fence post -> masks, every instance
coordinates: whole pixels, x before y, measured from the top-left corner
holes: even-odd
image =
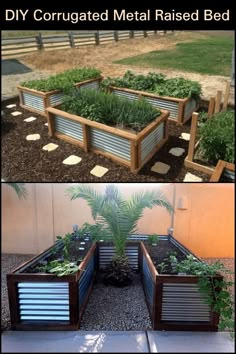
[[[195,143],[197,127],[198,115],[198,113],[194,112],[192,115],[192,120],[190,134],[190,140],[189,144],[188,153],[187,159],[190,161],[193,161],[194,153]]]
[[[209,118],[214,114],[215,104],[215,99],[216,98],[212,97],[211,96],[208,108],[208,118]]]
[[[216,97],[215,108],[214,113],[218,113],[220,111],[221,105],[222,95],[222,91],[218,90],[217,93]]]
[[[227,81],[226,88],[225,92],[223,105],[222,110],[222,111],[226,111],[227,109],[230,92],[230,90],[231,82],[229,81]]]
[[[129,34],[130,38],[134,38],[134,31],[129,31]]]
[[[74,39],[73,34],[73,32],[69,31],[68,30],[69,42],[71,47],[75,47]]]
[[[114,40],[117,42],[119,39],[118,35],[118,31],[114,31]]]
[[[99,36],[99,32],[95,32],[94,34],[95,38],[95,44],[98,45],[100,44]]]
[[[42,50],[44,49],[42,36],[40,32],[39,33],[35,38],[36,39],[36,43],[38,50]]]
[[[147,31],[143,31],[144,37],[147,37],[148,36]]]

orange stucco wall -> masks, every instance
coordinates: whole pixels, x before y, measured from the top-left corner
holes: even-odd
[[[138,232],[150,234],[154,233],[161,234],[166,234],[169,227],[174,227],[174,237],[199,257],[234,257],[234,184],[204,184],[200,183],[158,184],[132,184],[118,184],[119,189],[128,198],[133,192],[150,189],[157,188],[162,190],[175,207],[175,212],[173,216],[169,215],[164,209],[156,207],[151,210],[145,210],[142,218],[138,224]],[[84,222],[93,222],[90,210],[85,201],[79,200],[70,201],[65,192],[66,188],[74,184],[54,184],[50,183],[44,184],[26,184],[28,195],[27,200],[19,200],[14,191],[2,182],[2,252],[9,253],[29,253],[36,254],[53,244],[57,235],[62,235],[72,231],[72,225],[77,223],[80,227]],[[104,191],[106,184],[91,183],[92,187],[99,191]]]

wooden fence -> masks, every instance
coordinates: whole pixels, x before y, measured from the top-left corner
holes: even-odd
[[[1,48],[2,58],[6,58],[14,56],[22,55],[30,53],[37,51],[58,49],[67,48],[77,48],[81,46],[88,45],[98,45],[107,43],[112,42],[117,42],[121,40],[158,35],[165,35],[167,31],[93,31],[95,32],[77,31],[73,32],[69,31],[62,34],[47,35],[43,35],[39,32],[36,36],[19,37],[7,38],[2,38],[1,44]]]

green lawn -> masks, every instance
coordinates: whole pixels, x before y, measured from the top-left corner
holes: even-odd
[[[172,69],[184,71],[193,72],[204,74],[215,75],[230,76],[231,72],[231,67],[232,51],[234,47],[234,39],[230,36],[210,36],[205,39],[199,39],[192,42],[177,43],[173,49],[167,50],[153,51],[148,53],[127,58],[113,62],[119,64],[132,65],[144,67],[157,68]]]

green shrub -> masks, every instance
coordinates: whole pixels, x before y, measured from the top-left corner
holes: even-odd
[[[155,93],[161,96],[167,96],[171,97],[184,98],[191,97],[197,100],[201,99],[200,98],[201,92],[201,86],[198,82],[184,79],[185,78],[178,78],[166,79],[166,76],[162,74],[151,73],[151,72],[146,75],[136,75],[130,71],[127,71],[122,78],[108,78],[102,81],[102,86],[105,90],[109,86],[113,86],[127,88]]]
[[[98,77],[101,73],[101,71],[97,69],[93,68],[85,67],[86,68],[71,69],[55,75],[51,76],[47,79],[34,80],[21,82],[21,86],[36,90],[45,92],[53,90],[60,90],[64,91],[67,90],[73,86],[73,84]]]
[[[207,120],[204,125],[201,126],[200,131],[201,138],[199,147],[203,157],[207,159],[210,163],[216,164],[219,159],[234,163],[235,159],[234,154],[235,147],[234,132],[234,111],[226,111],[217,113]]]
[[[143,99],[135,101],[131,101],[125,98],[118,97],[112,94],[111,94],[89,89],[85,90],[80,90],[73,89],[69,94],[64,96],[61,108],[62,110],[72,114],[78,115],[88,119],[102,123],[107,125],[127,127],[132,128],[137,131],[141,130],[161,114],[161,112]]]

